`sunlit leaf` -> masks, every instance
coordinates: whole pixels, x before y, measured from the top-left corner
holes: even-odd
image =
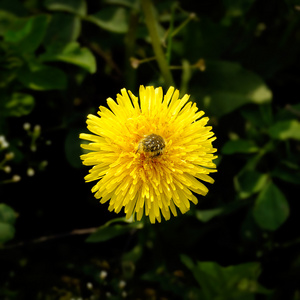
[[[133,230],[140,229],[143,227],[143,223],[139,222],[129,223],[123,218],[118,218],[116,219],[111,221],[98,228],[97,231],[90,235],[86,240],[88,242],[103,242],[111,239],[118,236],[128,233]]]
[[[192,93],[205,109],[211,114],[218,116],[230,113],[239,107],[249,103],[263,104],[272,100],[272,93],[260,76],[250,71],[245,69],[237,63],[225,61],[206,61],[206,68],[205,72],[199,73],[191,81],[198,80],[194,87],[191,86],[192,90]],[[198,85],[200,81],[202,85]]]
[[[240,198],[246,198],[255,193],[259,192],[265,185],[266,184],[269,177],[267,174],[263,174],[258,172],[254,170],[247,170],[235,177],[235,186],[239,194]]]
[[[85,16],[87,11],[86,2],[83,0],[45,0],[44,3],[47,9],[57,11],[63,11],[79,15],[80,16]]]
[[[42,54],[39,58],[41,61],[60,61],[76,65],[86,70],[91,73],[96,72],[96,60],[93,54],[88,48],[82,47],[76,42],[71,42],[58,51],[52,48],[48,49],[46,53]]]
[[[126,33],[128,30],[128,26],[126,10],[124,8],[120,7],[108,7],[104,9],[93,15],[90,15],[84,19],[93,23],[103,29],[117,33]]]
[[[253,210],[253,214],[254,218],[257,223],[261,228],[274,231],[276,230],[285,222],[289,215],[289,205],[287,201],[285,196],[274,183],[271,182],[265,186],[256,199],[255,204]]]
[[[294,119],[292,120],[279,121],[269,128],[269,133],[272,138],[281,140],[292,139],[300,140],[300,122]]]
[[[65,89],[67,84],[67,79],[65,73],[61,70],[57,68],[50,66],[35,63],[30,65],[29,67],[24,67],[20,70],[18,74],[18,78],[22,84],[26,87],[30,89],[37,90],[52,90],[56,89],[58,90]]]
[[[236,265],[233,265],[224,267],[215,262],[210,261],[204,262],[198,261],[196,265],[189,257],[185,255],[181,255],[181,260],[192,273],[200,286],[204,296],[200,299],[210,300],[208,299],[254,299],[254,293],[261,293],[266,294],[271,293],[257,282],[260,272],[260,267],[259,263],[253,262]],[[226,294],[226,298],[222,297]]]

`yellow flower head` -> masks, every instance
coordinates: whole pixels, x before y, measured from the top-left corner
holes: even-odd
[[[88,129],[94,134],[80,134],[80,138],[91,142],[80,146],[92,152],[80,156],[84,165],[93,166],[85,178],[86,182],[97,181],[92,190],[101,203],[109,202],[109,211],[120,212],[123,206],[127,218],[136,215],[136,220],[140,220],[145,212],[152,224],[157,220],[161,223],[161,213],[166,220],[170,219],[171,211],[173,215],[177,216],[176,206],[184,214],[190,209],[190,201],[197,205],[198,200],[194,194],[207,195],[208,189],[198,179],[211,183],[215,182],[208,174],[216,171],[216,165],[211,161],[217,157],[212,154],[217,151],[212,147],[212,142],[215,138],[210,126],[205,126],[209,119],[203,116],[205,112],[199,111],[195,103],[188,102],[189,96],[185,95],[179,100],[179,91],[171,87],[164,96],[161,87],[157,88],[140,86],[139,99],[127,90],[123,88],[115,101],[108,97],[107,102],[110,109],[100,106],[98,114],[100,117],[90,114],[87,118]]]

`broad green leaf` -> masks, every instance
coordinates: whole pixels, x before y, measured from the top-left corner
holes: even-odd
[[[0,244],[3,243],[4,243],[12,239],[13,239],[15,233],[15,229],[14,228],[11,224],[7,223],[4,223],[0,221]]]
[[[38,58],[42,61],[60,61],[76,65],[86,70],[91,73],[96,73],[96,60],[94,56],[91,51],[87,48],[82,47],[76,42],[71,42],[57,52],[57,49],[49,48],[46,53],[43,54]]]
[[[88,242],[103,242],[111,239],[120,235],[122,235],[129,232],[134,229],[139,229],[143,228],[143,223],[139,222],[130,223],[122,218],[118,218],[116,219],[111,221],[98,228],[96,232],[92,233],[86,240]],[[118,222],[121,222],[121,224],[114,224]]]
[[[51,21],[48,27],[43,43],[46,48],[53,47],[58,48],[62,47],[71,42],[76,41],[80,34],[81,30],[81,21],[79,17],[75,15],[71,15],[62,13],[54,13],[52,16]]]
[[[34,100],[33,96],[29,94],[21,93],[16,92],[11,95],[11,97],[3,97],[0,102],[0,115],[9,116],[13,116],[18,117],[29,114],[32,110],[34,106]]]
[[[195,215],[197,219],[203,222],[207,222],[214,218],[215,217],[222,215],[227,215],[235,211],[240,208],[244,205],[244,203],[240,201],[237,201],[221,206],[217,208],[212,209],[200,210],[196,210],[196,211]]]
[[[137,244],[133,249],[126,253],[122,255],[122,260],[125,261],[137,262],[140,258],[142,255],[143,249],[141,244]]]
[[[265,185],[266,184],[269,177],[267,174],[263,174],[258,172],[254,170],[249,170],[244,172],[243,172],[237,176],[236,176],[234,180],[236,189],[238,192],[241,199],[246,198],[250,196],[255,193],[259,192]]]
[[[253,210],[253,215],[256,222],[261,228],[274,231],[276,230],[285,222],[289,215],[289,205],[284,195],[274,183],[270,182],[271,183],[267,184],[257,197]]]
[[[87,1],[81,0],[45,0],[44,3],[45,7],[50,10],[57,11],[62,11],[71,13],[76,14],[80,16],[85,16],[87,11],[86,2]]]
[[[16,214],[14,210],[9,206],[3,203],[0,203],[0,244],[6,242],[10,240],[14,237],[15,231],[13,224],[14,225],[16,218]]]
[[[200,286],[204,296],[200,299],[210,300],[211,299],[254,299],[254,293],[261,293],[265,294],[270,293],[270,291],[261,286],[257,281],[260,274],[260,267],[259,263],[253,262],[223,267],[215,262],[198,262],[195,265],[192,260],[187,255],[181,255],[181,261],[185,264],[187,268],[191,270],[195,278]],[[222,298],[224,294],[226,297]]]
[[[58,90],[65,89],[67,84],[67,79],[65,73],[59,69],[54,67],[41,64],[34,63],[29,65],[29,67],[26,66],[19,70],[18,74],[18,78],[22,84],[26,87],[30,89],[37,90]]]
[[[251,123],[259,128],[269,127],[272,123],[273,119],[272,111],[272,107],[270,103],[266,103],[258,106],[257,105],[247,106],[243,110],[242,108],[241,113],[245,119],[249,120]]]
[[[15,45],[20,52],[25,53],[34,52],[38,48],[42,41],[46,32],[47,27],[48,23],[48,19],[46,15],[41,15],[33,16],[28,18],[24,18],[16,19],[11,29],[5,31],[4,36],[4,41]]]
[[[272,97],[272,93],[261,78],[256,74],[241,67],[238,63],[234,63],[225,61],[206,61],[206,68],[205,72],[199,73],[191,80],[191,83],[195,83],[193,88],[191,84],[191,95],[192,93],[203,108],[210,114],[220,116],[227,114],[248,103],[262,104],[271,101]],[[198,85],[200,81],[202,84]]]
[[[269,133],[272,138],[281,140],[292,139],[300,140],[300,122],[294,119],[294,120],[279,121],[269,128]]]
[[[108,7],[103,9],[97,13],[96,14],[87,16],[85,19],[86,20],[93,23],[103,29],[117,33],[125,33],[128,31],[128,27],[127,14],[125,9],[121,7]]]
[[[207,222],[211,220],[213,218],[223,213],[224,212],[224,208],[222,207],[220,208],[211,209],[205,210],[197,210],[196,213],[196,218],[201,221],[203,222]]]
[[[231,140],[227,142],[226,142],[221,151],[222,151],[223,154],[227,154],[228,155],[238,153],[254,153],[258,151],[259,149],[254,143],[253,141],[241,139],[237,139],[239,140]]]
[[[272,175],[273,176],[281,179],[282,180],[298,185],[300,182],[300,172],[299,168],[295,170],[296,169],[288,168],[287,166],[279,165],[273,170]]]
[[[3,203],[0,203],[0,222],[5,223],[7,223],[13,225],[15,222],[16,218],[16,214],[14,210],[9,206]]]

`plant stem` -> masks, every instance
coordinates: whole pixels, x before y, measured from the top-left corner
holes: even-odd
[[[186,20],[183,21],[177,28],[172,31],[171,36],[174,37],[177,33],[178,35],[178,32],[186,26],[189,22],[195,18],[195,14],[193,13],[191,13]]]
[[[171,6],[171,17],[169,29],[167,40],[167,52],[166,54],[168,65],[170,65],[171,58],[172,44],[172,33],[174,29],[174,20],[175,8],[177,4],[177,2],[173,2],[175,3]]]
[[[156,20],[153,11],[153,9],[151,0],[141,0],[142,8],[144,12],[146,25],[148,29],[150,36],[154,53],[156,57],[157,61],[159,67],[166,84],[166,85],[170,86],[175,84],[174,83],[172,75],[169,69],[168,64],[162,49],[158,33],[157,28]]]

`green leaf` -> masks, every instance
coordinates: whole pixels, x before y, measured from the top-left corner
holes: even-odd
[[[143,227],[143,223],[141,222],[128,223],[128,221],[123,218],[118,218],[108,222],[102,226],[98,228],[96,232],[92,233],[86,240],[88,242],[103,242],[111,239],[120,235],[122,235],[131,231],[131,230],[144,228]],[[123,222],[120,224],[114,224],[118,222]]]
[[[226,142],[221,151],[224,154],[228,155],[238,153],[254,153],[258,151],[259,149],[254,143],[253,141],[241,139],[237,139],[239,140],[231,140]]]
[[[51,21],[48,27],[43,43],[46,48],[52,47],[57,49],[62,47],[71,42],[76,41],[80,34],[81,30],[81,21],[79,17],[74,15],[70,15],[62,13],[56,13],[52,15]]]
[[[285,222],[289,215],[289,205],[284,195],[278,188],[274,183],[270,182],[269,184],[265,186],[256,199],[255,204],[253,210],[253,215],[256,222],[261,228],[274,231],[276,230]]]
[[[126,9],[125,9],[121,7],[108,7],[103,9],[97,13],[93,15],[88,16],[84,19],[86,20],[93,23],[101,28],[112,32],[119,33],[126,33],[128,30],[128,22],[127,13]]]
[[[14,239],[13,238],[15,234],[15,230],[13,226],[7,223],[0,222],[0,243],[4,243],[12,239]]]
[[[11,97],[3,97],[0,102],[0,115],[7,116],[13,116],[18,117],[29,114],[32,110],[34,106],[34,99],[32,95],[23,93],[16,93],[18,92],[11,94]]]
[[[45,0],[44,3],[45,7],[50,10],[57,11],[62,11],[71,13],[76,14],[80,16],[85,16],[87,11],[86,2],[83,0]]]
[[[0,243],[4,243],[10,240],[14,237],[15,231],[13,224],[14,225],[16,218],[16,214],[14,210],[9,206],[3,203],[0,203]]]
[[[14,23],[11,29],[5,31],[4,36],[4,41],[12,44],[16,46],[16,47],[20,52],[25,53],[34,52],[38,48],[42,41],[46,32],[47,27],[48,23],[48,19],[46,15],[36,15],[38,16],[33,16],[29,18],[23,19],[17,19]]]
[[[260,274],[260,264],[255,262],[241,264],[224,267],[215,262],[198,262],[195,265],[192,260],[186,255],[181,255],[181,260],[192,273],[200,286],[203,293],[202,299],[208,300],[213,299],[254,299],[254,293],[261,293],[265,294],[270,293],[270,291],[261,286],[258,282],[258,278]],[[226,298],[222,297],[226,294]]]
[[[207,222],[211,220],[213,218],[223,213],[224,212],[224,208],[222,207],[218,208],[205,210],[197,210],[196,213],[196,218],[199,220],[203,222]]]
[[[300,173],[299,169],[296,169],[288,168],[288,166],[280,165],[273,170],[272,175],[273,176],[285,181],[291,183],[298,185],[300,181]]]
[[[181,261],[188,269],[193,270],[193,269],[195,266],[194,262],[193,261],[189,256],[182,254],[181,256],[180,254],[180,259]]]
[[[26,87],[30,89],[37,90],[61,90],[66,88],[67,84],[67,78],[64,72],[57,68],[41,64],[36,63],[32,63],[28,66],[30,67],[26,66],[19,70],[18,74],[18,78],[22,84]]]
[[[281,140],[292,139],[300,140],[300,122],[296,120],[288,120],[284,121],[279,121],[269,128],[269,133],[272,138]]]
[[[235,201],[228,204],[212,209],[200,210],[196,210],[196,211],[195,215],[197,219],[203,222],[207,222],[216,217],[222,215],[226,215],[230,214],[235,211],[239,209],[243,206],[245,205],[245,203],[241,201]]]
[[[249,120],[252,124],[256,126],[260,129],[261,128],[268,127],[272,124],[273,120],[272,110],[272,106],[270,103],[266,103],[258,106],[254,105],[250,106],[246,106],[245,108],[241,110],[241,113],[245,119]]]
[[[5,223],[7,223],[13,225],[15,223],[16,219],[16,214],[14,210],[9,206],[3,203],[0,203],[0,222]]]
[[[190,81],[195,83],[193,88],[191,88],[191,92],[196,98],[208,113],[213,115],[220,116],[227,114],[248,103],[252,103],[261,104],[270,102],[272,98],[272,94],[270,90],[266,85],[260,76],[252,72],[241,67],[239,64],[225,61],[206,61],[206,68],[205,72],[199,73]],[[202,86],[199,86],[199,82],[201,82]]]
[[[236,177],[235,177],[234,181],[235,183],[235,187],[239,194],[240,198],[244,199],[250,196],[255,193],[259,192],[265,185],[266,184],[269,177],[267,174],[263,174],[258,172],[254,170],[250,170],[243,172]]]
[[[135,263],[136,262],[140,259],[142,255],[143,249],[141,244],[137,244],[133,249],[126,253],[122,255],[122,261],[130,261]]]
[[[91,73],[96,73],[96,60],[94,56],[90,50],[86,48],[82,47],[76,42],[71,42],[57,52],[58,49],[49,48],[46,53],[43,54],[38,58],[42,61],[60,61],[76,65],[86,70]]]

